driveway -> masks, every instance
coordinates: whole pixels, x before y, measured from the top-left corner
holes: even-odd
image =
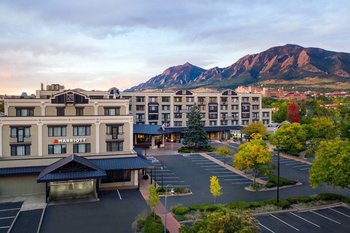
[[[122,200],[120,200],[117,192],[113,191],[104,192],[100,194],[100,201],[87,203],[82,203],[59,205],[48,206],[45,213],[40,233],[76,233],[80,232],[89,233],[126,233],[133,232],[131,226],[134,221],[136,216],[144,211],[150,211],[138,190],[119,190]]]

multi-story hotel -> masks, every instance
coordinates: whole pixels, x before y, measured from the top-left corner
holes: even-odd
[[[238,93],[232,90],[226,90],[221,92],[215,91],[195,91],[181,90],[179,91],[166,91],[152,92],[148,91],[142,92],[125,92],[121,93],[122,99],[130,99],[129,110],[134,115],[134,124],[158,125],[162,125],[166,124],[169,134],[166,136],[172,140],[179,140],[183,131],[187,125],[187,113],[194,104],[197,104],[201,112],[202,118],[202,122],[208,134],[209,139],[229,139],[232,131],[242,129],[242,127],[252,122],[261,121],[264,125],[268,125],[271,121],[272,109],[266,109],[262,108],[262,94]],[[137,139],[142,140],[140,137]]]
[[[262,109],[262,94],[236,93],[233,89],[220,92],[199,92],[185,90],[181,91],[127,92],[119,93],[118,89],[113,88],[108,91],[86,91],[81,89],[65,90],[63,86],[56,84],[41,88],[36,92],[36,96],[23,96],[16,98],[4,99],[4,116],[0,117],[0,196],[36,193],[45,193],[49,201],[59,197],[82,195],[96,196],[99,190],[114,187],[138,187],[138,182],[140,170],[152,166],[148,161],[137,155],[133,149],[134,145],[149,146],[153,148],[164,146],[166,140],[179,142],[187,125],[187,113],[194,104],[198,105],[202,115],[202,123],[210,139],[228,139],[233,131],[241,129],[250,122],[261,121],[266,125],[271,122],[271,109]]]
[[[0,118],[0,196],[35,193],[45,193],[48,198],[52,199],[56,197],[83,194],[96,196],[99,189],[122,186],[133,187],[138,187],[139,170],[149,166],[148,162],[137,155],[133,149],[133,118],[129,113],[129,100],[119,99],[118,90],[102,91],[65,90],[61,85],[49,85],[45,91],[43,87],[36,94],[36,98],[30,98],[4,99],[5,116]]]

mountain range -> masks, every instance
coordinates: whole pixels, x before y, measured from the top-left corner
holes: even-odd
[[[301,46],[292,44],[285,44],[287,45],[274,47],[260,53],[244,56],[230,66],[222,68],[216,67],[207,70],[189,63],[168,68],[163,73],[151,78],[146,82],[138,85],[126,90],[127,91],[141,91],[147,89],[195,89],[201,87],[219,89],[234,88],[240,85],[258,85],[268,87],[291,89],[345,90],[350,88],[350,53],[337,52],[325,50],[320,48],[305,48]]]

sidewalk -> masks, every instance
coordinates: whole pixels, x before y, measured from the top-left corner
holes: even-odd
[[[180,143],[171,143],[167,142],[166,144],[165,142],[165,147],[155,148],[157,149],[152,149],[148,148],[146,151],[147,155],[172,155],[179,154],[178,151],[178,149],[183,145]],[[144,149],[143,148],[142,153],[144,153]]]
[[[171,212],[168,212],[166,217],[167,221],[167,229],[168,229],[170,233],[178,233],[181,225],[180,224],[174,217]],[[140,182],[140,192],[145,200],[147,201],[148,197],[148,188],[150,184],[149,185],[149,180],[145,180],[141,179]],[[166,212],[165,208],[161,202],[157,205],[157,206],[155,210],[156,214],[160,216],[163,223],[164,223],[165,218],[164,217],[164,213],[166,213]]]

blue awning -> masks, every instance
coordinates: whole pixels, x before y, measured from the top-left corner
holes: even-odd
[[[0,176],[5,176],[22,175],[38,174],[47,166],[32,166],[30,167],[18,167],[4,168],[0,168]]]
[[[73,180],[92,179],[101,178],[106,176],[106,172],[104,171],[81,171],[77,172],[73,172],[55,173],[50,173],[40,178],[40,180],[38,177],[38,182],[45,182],[60,181]]]
[[[158,135],[169,134],[169,132],[167,131],[167,127],[164,131],[160,125],[156,125],[140,124],[134,124],[133,127],[133,133],[136,134],[141,134],[154,135]]]
[[[132,170],[148,168],[153,167],[153,164],[149,161],[141,157],[137,156],[138,157],[121,158],[101,159],[95,159],[89,160],[94,164],[102,169],[107,170]]]

